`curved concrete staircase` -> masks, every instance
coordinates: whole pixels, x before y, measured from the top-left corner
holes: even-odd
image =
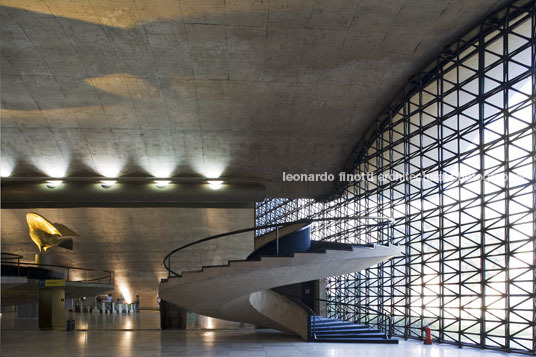
[[[256,239],[255,251],[246,259],[230,261],[226,265],[206,266],[199,270],[183,272],[179,275],[164,279],[160,283],[159,296],[164,300],[184,309],[203,315],[226,320],[243,322],[296,334],[307,340],[350,342],[372,342],[391,341],[383,334],[371,328],[366,330],[360,325],[312,316],[303,305],[272,290],[277,287],[356,272],[401,254],[401,248],[393,245],[356,245],[315,241],[310,241],[309,225],[297,225],[281,231],[276,237],[273,232]]]

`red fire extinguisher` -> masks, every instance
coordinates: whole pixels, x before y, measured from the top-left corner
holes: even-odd
[[[425,332],[426,336],[424,340],[424,344],[427,345],[431,345],[432,343],[431,331],[430,327],[427,326],[425,329]]]

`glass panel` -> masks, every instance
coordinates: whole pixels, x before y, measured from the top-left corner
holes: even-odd
[[[499,20],[499,28],[484,34],[483,41],[460,41],[460,53],[450,56],[448,62],[437,68],[430,81],[403,99],[398,114],[380,119],[392,123],[367,150],[365,156],[353,169],[365,179],[347,185],[346,204],[308,200],[269,199],[256,205],[256,221],[258,225],[306,217],[342,217],[380,214],[392,216],[394,225],[378,226],[371,220],[325,225],[313,231],[314,238],[345,242],[394,242],[406,245],[405,254],[358,273],[326,279],[327,299],[365,306],[388,313],[393,317],[395,335],[422,339],[424,326],[434,328],[435,338],[448,343],[463,343],[515,352],[534,353],[535,289],[536,244],[533,239],[536,228],[534,206],[536,198],[536,115],[533,76],[536,71],[533,56],[536,52],[534,34],[535,14],[529,3],[525,10],[504,11],[501,16],[518,16]],[[363,307],[344,307],[336,303],[329,303],[328,316],[370,323],[377,316]],[[378,182],[376,175],[380,173],[401,175],[396,182]]]

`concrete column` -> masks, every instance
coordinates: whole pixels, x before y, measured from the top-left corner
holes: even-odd
[[[317,281],[317,287],[315,292],[316,294],[315,298],[318,299],[326,299],[326,279],[320,279],[318,280]],[[327,317],[327,306],[326,302],[322,301],[317,301],[316,304],[315,308],[315,312],[319,315],[325,317]]]
[[[160,301],[160,307],[161,329],[186,329],[186,310],[185,310],[163,300]]]
[[[65,330],[65,294],[64,287],[44,287],[39,290],[39,328],[45,330],[52,329]]]
[[[34,260],[35,264],[43,264],[52,265],[53,263],[53,258],[51,254],[40,253],[36,253],[34,257]]]

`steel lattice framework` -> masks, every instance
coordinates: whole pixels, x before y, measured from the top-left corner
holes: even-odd
[[[516,2],[490,17],[476,29],[455,43],[424,72],[412,80],[398,102],[380,117],[375,128],[353,155],[345,171],[353,174],[374,173],[365,179],[338,183],[335,198],[326,203],[307,199],[269,199],[256,205],[256,223],[260,225],[309,217],[332,217],[378,215],[395,217],[393,226],[376,226],[367,222],[338,221],[313,225],[313,236],[327,240],[356,243],[393,241],[405,245],[405,255],[355,274],[330,278],[327,282],[327,297],[341,302],[363,304],[393,315],[395,322],[395,335],[407,338],[423,338],[423,328],[430,325],[435,339],[441,342],[534,354],[536,350],[536,210],[536,80],[535,1]],[[376,317],[351,308],[332,305],[327,307],[331,316],[348,317],[364,322],[372,322]]]

